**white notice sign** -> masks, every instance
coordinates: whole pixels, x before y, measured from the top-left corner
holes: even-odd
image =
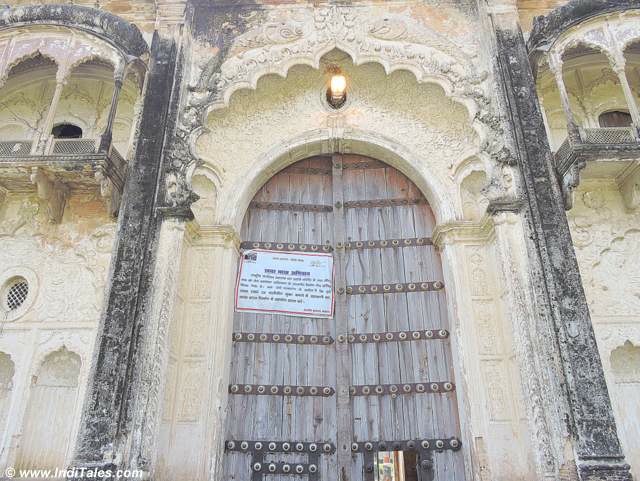
[[[236,287],[235,305],[237,311],[280,313],[295,316],[326,318],[332,318],[334,306],[333,285],[333,258],[331,254],[321,253],[284,252],[256,249],[245,251],[242,257]]]

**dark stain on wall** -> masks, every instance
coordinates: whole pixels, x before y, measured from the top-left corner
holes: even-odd
[[[121,452],[119,444],[129,429],[127,411],[131,398],[131,384],[136,362],[139,326],[142,315],[141,310],[152,269],[150,254],[156,230],[155,208],[154,201],[158,182],[165,131],[168,124],[169,102],[174,86],[174,75],[176,63],[176,46],[173,40],[161,38],[156,33],[152,43],[150,68],[139,131],[139,139],[133,161],[130,166],[118,223],[117,240],[113,256],[109,291],[105,301],[105,308],[97,334],[97,344],[79,433],[74,466],[110,466],[103,463],[103,457],[108,451]]]
[[[570,411],[568,419],[569,428],[576,440],[575,449],[577,466],[581,480],[631,481],[631,475],[621,450],[604,375],[570,232],[540,111],[524,40],[520,31],[496,29],[498,63],[516,142],[519,164],[528,203],[529,229],[536,248],[536,253],[543,275],[540,295],[547,298],[555,325],[557,340],[546,339],[546,342],[558,342]]]

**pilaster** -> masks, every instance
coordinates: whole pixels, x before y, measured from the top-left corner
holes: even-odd
[[[150,462],[145,456],[139,432],[134,431],[135,412],[145,409],[136,404],[137,382],[144,377],[139,371],[144,364],[141,355],[144,351],[141,339],[146,330],[144,324],[149,318],[145,314],[147,295],[153,273],[171,267],[161,263],[154,267],[154,249],[156,239],[170,243],[180,230],[166,231],[171,225],[159,229],[155,206],[165,134],[165,128],[158,127],[167,125],[172,94],[175,90],[176,46],[174,40],[161,38],[156,34],[152,41],[150,66],[136,152],[129,169],[118,224],[117,237],[111,264],[109,286],[97,335],[97,339],[73,464],[76,467],[116,469],[133,465],[147,470]],[[158,304],[151,295],[150,310],[158,309]]]
[[[556,178],[535,91],[535,87],[522,34],[516,21],[503,19],[494,23],[498,54],[497,69],[501,77],[517,148],[517,155],[528,206],[526,214],[529,221],[527,236],[531,236],[534,247],[531,258],[540,268],[541,278],[536,286],[536,296],[540,298],[539,306],[554,324],[555,338],[548,341],[557,343],[568,402],[565,417],[570,427],[572,448],[579,480],[630,480],[631,476],[620,446],[604,375],[563,204],[561,192]]]
[[[175,316],[174,308],[178,289],[183,247],[186,228],[185,217],[165,215],[161,222],[155,248],[153,276],[147,298],[146,315],[140,329],[141,344],[139,349],[138,361],[143,367],[137,370],[139,376],[131,382],[135,385],[135,398],[133,417],[133,437],[130,450],[130,459],[127,465],[132,469],[138,469],[152,473],[155,468],[160,425],[167,374],[170,325]]]

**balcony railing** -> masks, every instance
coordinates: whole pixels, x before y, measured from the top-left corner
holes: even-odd
[[[634,129],[631,127],[607,127],[605,128],[587,128],[583,129],[584,143],[589,144],[619,144],[634,143],[637,141],[634,135]]]
[[[564,175],[577,160],[587,161],[592,160],[602,160],[614,157],[623,160],[636,157],[640,154],[640,141],[635,134],[635,127],[608,127],[604,128],[580,128],[580,140],[572,140],[567,137],[555,153],[555,163],[560,174]]]
[[[54,139],[51,143],[50,147],[48,150],[50,154],[67,155],[72,155],[91,154],[97,152],[97,141],[90,139]]]
[[[31,141],[21,141],[0,141],[0,157],[7,157],[29,155],[31,151],[33,142]]]
[[[115,215],[118,209],[120,196],[124,185],[126,169],[126,161],[112,144],[107,151],[100,150],[100,139],[58,139],[50,138],[42,149],[36,152],[34,142],[30,140],[0,140],[0,186],[9,191],[23,192],[30,184],[40,194],[56,189],[60,192],[68,193],[72,191],[82,192],[99,191],[106,203],[109,212]],[[48,209],[60,213],[52,221],[59,222],[63,209]]]

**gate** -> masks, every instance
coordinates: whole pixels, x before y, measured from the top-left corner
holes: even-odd
[[[236,312],[234,320],[233,348],[228,410],[224,480],[262,481],[297,480],[352,481],[464,481],[464,474],[450,345],[445,296],[440,259],[430,239],[435,220],[426,199],[407,177],[382,162],[353,154],[309,158],[284,169],[263,186],[250,205],[242,229],[242,250],[260,249],[333,253],[335,274],[335,319],[320,319],[260,313]]]

